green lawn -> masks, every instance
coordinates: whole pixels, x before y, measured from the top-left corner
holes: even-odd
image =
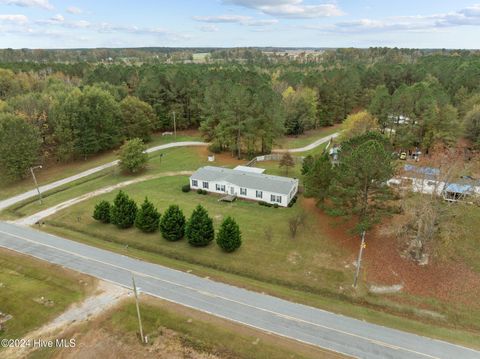
[[[20,338],[32,330],[46,323],[62,312],[72,303],[82,300],[93,287],[92,279],[73,272],[68,272],[56,266],[47,264],[41,261],[7,251],[0,250],[0,311],[12,315],[13,319],[7,321],[5,330],[0,332],[0,339],[5,338],[11,339]],[[53,306],[49,306],[38,299],[42,297],[53,302]]]
[[[121,172],[118,167],[114,167],[65,185],[45,193],[42,205],[35,196],[34,197],[21,202],[1,212],[0,213],[0,218],[9,220],[33,214],[67,200],[98,189],[107,186],[136,178],[136,177]],[[150,154],[150,160],[148,164],[148,169],[137,176],[154,175],[164,172],[174,171],[193,170],[208,163],[201,149],[193,147],[178,147]],[[164,157],[159,157],[161,152]]]
[[[301,204],[297,204],[291,208],[265,208],[257,203],[239,200],[230,204],[218,202],[218,195],[200,195],[195,192],[184,193],[180,190],[182,185],[188,183],[188,177],[181,176],[155,179],[127,187],[125,191],[139,203],[147,196],[162,212],[171,204],[178,204],[188,217],[199,202],[206,207],[212,217],[217,228],[226,215],[234,216],[241,228],[243,235],[243,244],[240,250],[230,255],[225,254],[214,244],[206,248],[191,248],[186,241],[170,242],[162,239],[159,234],[148,235],[140,233],[136,229],[120,230],[112,225],[103,225],[90,218],[95,203],[103,199],[112,201],[116,192],[85,201],[51,217],[49,221],[85,233],[99,235],[108,240],[148,251],[223,270],[269,281],[279,281],[300,286],[337,291],[340,285],[347,285],[352,273],[344,271],[344,263],[337,263],[336,258],[340,257],[339,249],[324,236],[317,224],[313,215],[307,215],[305,227],[300,229],[296,238],[292,239],[288,227],[288,221],[302,210]],[[256,265],[261,257],[263,266]]]
[[[89,158],[87,161],[81,160],[60,164],[49,165],[41,169],[36,170],[35,172],[39,185],[47,184],[55,181],[112,161],[117,158],[118,150],[112,150]],[[11,197],[15,195],[29,190],[34,189],[33,179],[28,175],[27,178],[21,181],[6,185],[0,185],[0,200]],[[152,147],[177,141],[203,141],[199,135],[179,133],[176,139],[172,136],[164,136],[157,134],[152,137],[152,141],[147,144],[148,147]]]
[[[297,136],[286,136],[278,141],[275,147],[287,149],[300,148],[305,146],[319,139],[327,136],[339,131],[340,127],[338,126],[324,127],[313,130],[306,131],[304,134]]]

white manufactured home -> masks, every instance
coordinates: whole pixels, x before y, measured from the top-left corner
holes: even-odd
[[[240,198],[257,201],[261,201],[286,207],[297,193],[299,180],[291,178],[264,174],[262,169],[242,166],[239,166],[234,169],[210,166],[205,166],[197,170],[190,178],[190,187],[193,189],[201,189],[208,192],[234,196]]]

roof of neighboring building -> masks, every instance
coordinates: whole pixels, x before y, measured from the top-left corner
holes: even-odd
[[[449,183],[445,188],[445,192],[456,193],[463,194],[467,194],[473,191],[474,187],[470,184],[454,183]]]
[[[252,167],[239,165],[234,168],[234,170],[244,171],[245,172],[258,173],[262,173],[266,170],[265,169],[256,167]]]
[[[438,168],[428,167],[421,167],[408,164],[404,164],[404,171],[413,173],[416,177],[422,177],[430,179],[435,178],[440,174],[440,170]]]
[[[191,179],[203,181],[223,181],[245,188],[266,191],[279,194],[288,195],[299,180],[291,178],[250,172],[241,170],[218,167],[210,166],[200,167],[195,173],[192,174]]]

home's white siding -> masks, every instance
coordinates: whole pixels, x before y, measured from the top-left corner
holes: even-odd
[[[233,184],[222,181],[208,181],[208,188],[204,188],[203,183],[207,181],[198,180],[195,185],[195,180],[190,178],[190,185],[193,190],[202,189],[208,192],[213,193],[235,195],[236,197],[256,201],[262,201],[273,204],[277,203],[278,205],[283,207],[287,207],[292,198],[295,196],[298,191],[298,180],[291,192],[287,195],[266,191],[262,191],[262,198],[257,198],[257,189],[249,188],[245,188],[247,194],[242,194],[241,187]],[[280,202],[272,201],[272,195],[274,195],[276,200],[279,196],[281,198]],[[220,190],[218,190],[216,185],[218,184],[220,186]],[[224,187],[224,191],[221,190],[223,185]]]

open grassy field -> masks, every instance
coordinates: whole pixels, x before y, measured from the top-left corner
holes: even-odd
[[[0,254],[0,311],[14,317],[6,323],[5,330],[0,332],[0,337],[9,339],[20,338],[32,330],[44,324],[65,310],[70,304],[82,300],[94,287],[93,279],[32,258],[1,249]]]
[[[240,250],[230,255],[225,254],[213,244],[206,248],[191,248],[186,241],[170,242],[162,239],[159,233],[151,235],[142,234],[135,229],[120,230],[113,226],[100,224],[90,217],[95,203],[102,199],[112,201],[116,193],[112,193],[85,201],[65,211],[53,216],[49,221],[78,231],[100,235],[106,239],[141,249],[194,263],[199,263],[203,265],[270,281],[280,280],[293,285],[316,288],[327,288],[336,292],[339,286],[346,286],[351,273],[345,271],[344,263],[336,263],[335,258],[341,257],[338,248],[332,245],[322,232],[312,215],[307,215],[305,224],[299,231],[296,238],[291,238],[288,226],[288,220],[303,211],[300,204],[288,209],[280,208],[266,208],[255,202],[237,201],[229,204],[217,201],[219,197],[212,195],[200,195],[195,192],[184,193],[180,190],[182,185],[188,183],[188,177],[179,176],[152,180],[126,187],[125,191],[139,203],[147,196],[162,212],[171,204],[178,204],[188,218],[198,203],[202,204],[209,212],[217,228],[226,215],[232,215],[239,224],[243,234],[243,244]],[[258,267],[258,262],[261,257],[263,265]]]
[[[81,160],[65,163],[46,164],[42,169],[35,170],[35,172],[39,185],[50,183],[55,181],[78,173],[103,164],[113,161],[117,158],[118,150],[111,150],[87,159],[87,161]],[[11,197],[15,195],[29,190],[34,189],[33,179],[28,175],[24,180],[9,184],[0,184],[0,200]],[[163,136],[160,134],[153,135],[152,140],[146,145],[149,147],[165,144],[177,141],[202,141],[201,135],[190,131],[185,133],[179,132],[176,139],[172,136]]]
[[[47,350],[38,350],[27,358],[32,359],[70,358],[70,354],[75,357],[142,358],[149,357],[214,359],[249,358],[343,358],[343,356],[294,341],[279,337],[177,305],[147,296],[140,296],[140,307],[144,332],[148,339],[148,345],[140,345],[138,338],[138,326],[136,310],[133,300],[128,300],[85,325],[75,329],[71,334],[63,334],[68,337],[76,336],[77,347],[73,349]]]
[[[117,167],[110,168],[100,172],[47,192],[43,194],[43,202],[41,205],[36,197],[21,202],[0,213],[0,218],[9,220],[29,215],[50,207],[64,201],[106,186],[133,179],[139,176],[154,175],[161,173],[172,171],[194,170],[203,165],[207,164],[207,155],[208,151],[206,148],[186,147],[178,147],[150,154],[150,159],[148,167],[145,171],[134,176],[124,173]],[[227,165],[229,160],[228,155],[219,158],[216,165]],[[163,157],[159,156],[163,153]],[[228,160],[221,160],[225,158]]]

